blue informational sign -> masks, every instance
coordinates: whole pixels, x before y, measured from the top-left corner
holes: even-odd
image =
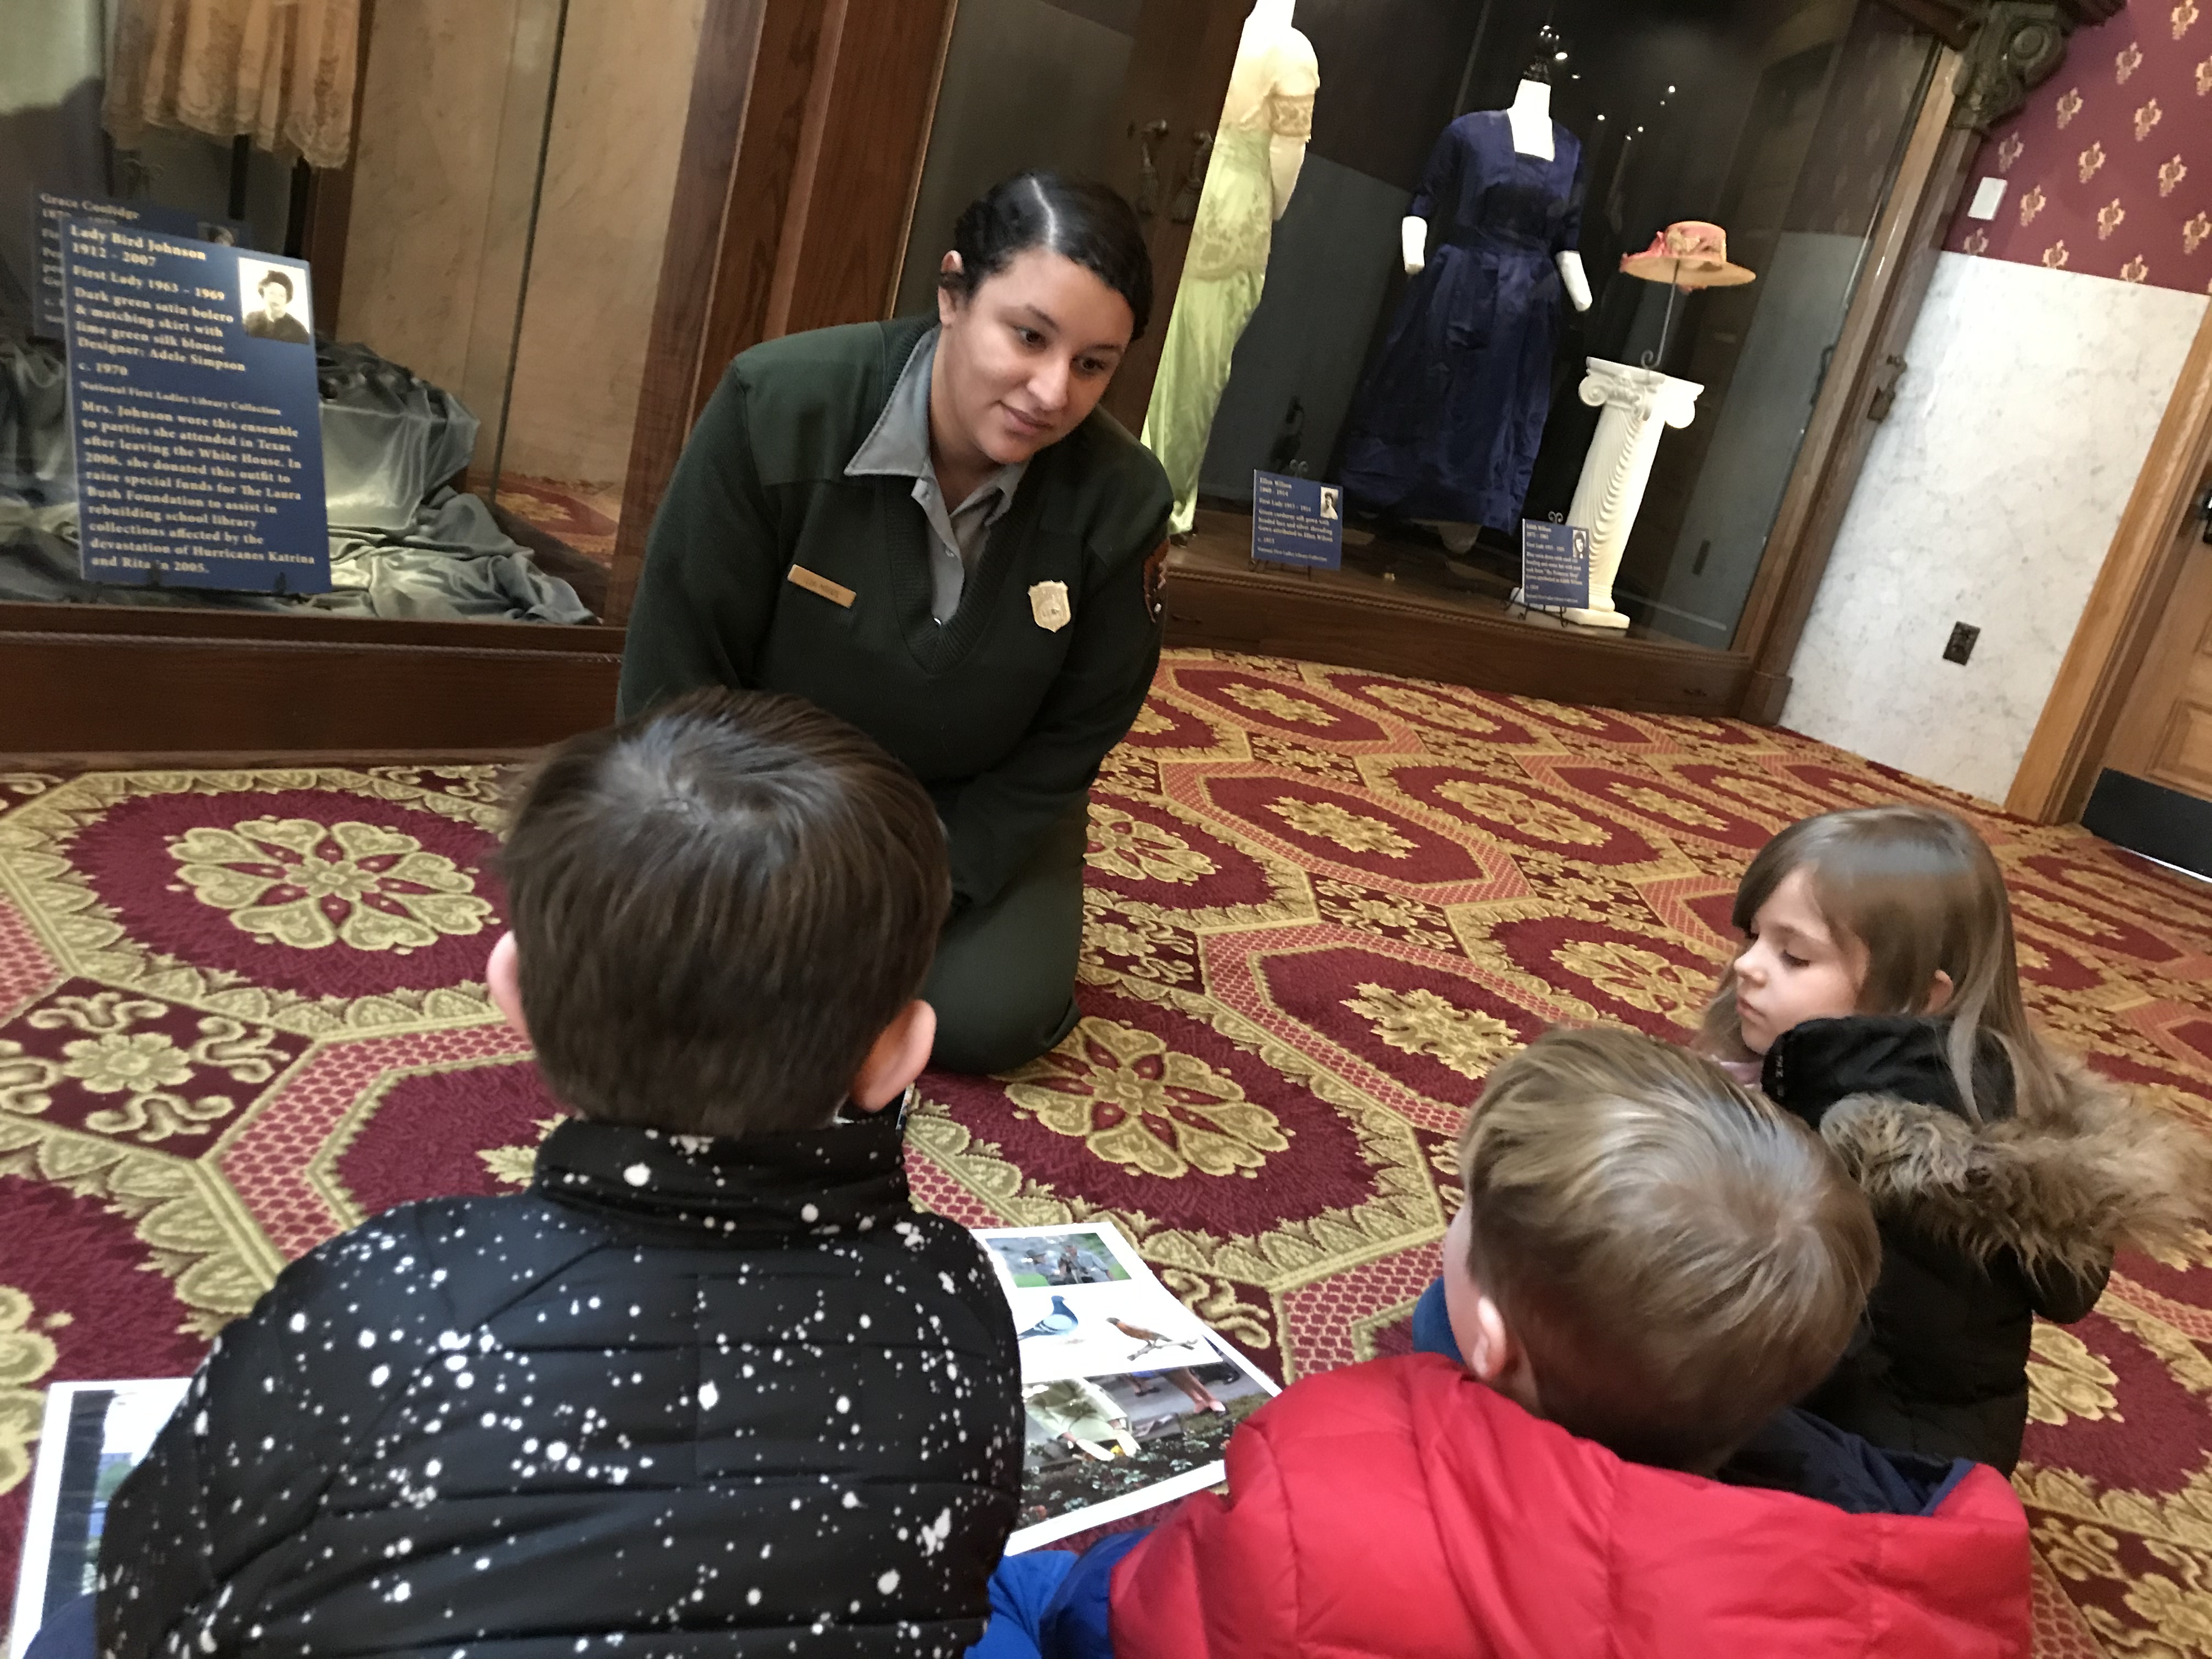
[[[1587,529],[1558,523],[1523,520],[1522,525],[1522,577],[1520,600],[1529,608],[1547,610],[1586,609],[1589,604],[1590,536]]]
[[[33,237],[38,256],[38,278],[33,301],[33,332],[47,337],[62,338],[64,332],[63,295],[63,222],[70,216],[85,217],[197,240],[236,244],[246,228],[236,221],[206,220],[193,212],[144,203],[120,203],[102,198],[38,191],[31,198]]]
[[[309,274],[305,263],[80,216],[63,222],[64,314],[70,411],[80,494],[80,547],[83,576],[101,582],[295,593],[324,592],[331,586]]]
[[[1255,471],[1252,558],[1257,562],[1312,569],[1340,569],[1342,549],[1342,489],[1336,485]]]

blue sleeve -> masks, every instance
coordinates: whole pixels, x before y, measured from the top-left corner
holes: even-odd
[[[1412,1319],[1413,1352],[1419,1353],[1436,1354],[1463,1364],[1463,1357],[1450,1324],[1442,1278],[1432,1282],[1417,1303]]]
[[[1150,1533],[1150,1528],[1109,1535],[1079,1556],[1061,1581],[1041,1621],[1041,1659],[1113,1659],[1110,1620],[1111,1579],[1115,1568]]]
[[[1432,221],[1440,210],[1449,216],[1455,213],[1459,193],[1459,178],[1464,146],[1457,131],[1457,121],[1447,125],[1433,146],[1420,186],[1405,209],[1405,215]]]

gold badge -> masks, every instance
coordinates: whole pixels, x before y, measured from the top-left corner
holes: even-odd
[[[787,580],[845,608],[850,608],[857,597],[854,591],[794,562],[787,572]]]
[[[1072,611],[1066,585],[1062,581],[1052,580],[1032,585],[1028,590],[1034,618],[1038,626],[1048,631],[1057,631],[1072,621]]]

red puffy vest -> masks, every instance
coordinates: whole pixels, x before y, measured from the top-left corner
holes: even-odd
[[[2029,1547],[2026,1515],[2003,1477],[1978,1466],[1927,1516],[1854,1515],[1811,1499],[1632,1464],[1529,1413],[1443,1358],[1418,1355],[1352,1367],[1303,1380],[1237,1432],[1227,1452],[1231,1496],[1191,1498],[1115,1570],[1110,1605],[1115,1659],[1750,1659],[1756,1655],[2024,1659],[2029,1650]]]

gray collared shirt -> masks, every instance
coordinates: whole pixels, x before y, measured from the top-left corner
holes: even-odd
[[[930,395],[934,355],[940,331],[933,329],[920,340],[904,367],[878,421],[845,469],[847,477],[896,476],[914,478],[912,495],[933,532],[931,552],[932,612],[939,625],[948,622],[957,610],[966,579],[981,556],[989,532],[1009,508],[1028,465],[1026,460],[1001,466],[964,501],[948,512],[930,456]]]

